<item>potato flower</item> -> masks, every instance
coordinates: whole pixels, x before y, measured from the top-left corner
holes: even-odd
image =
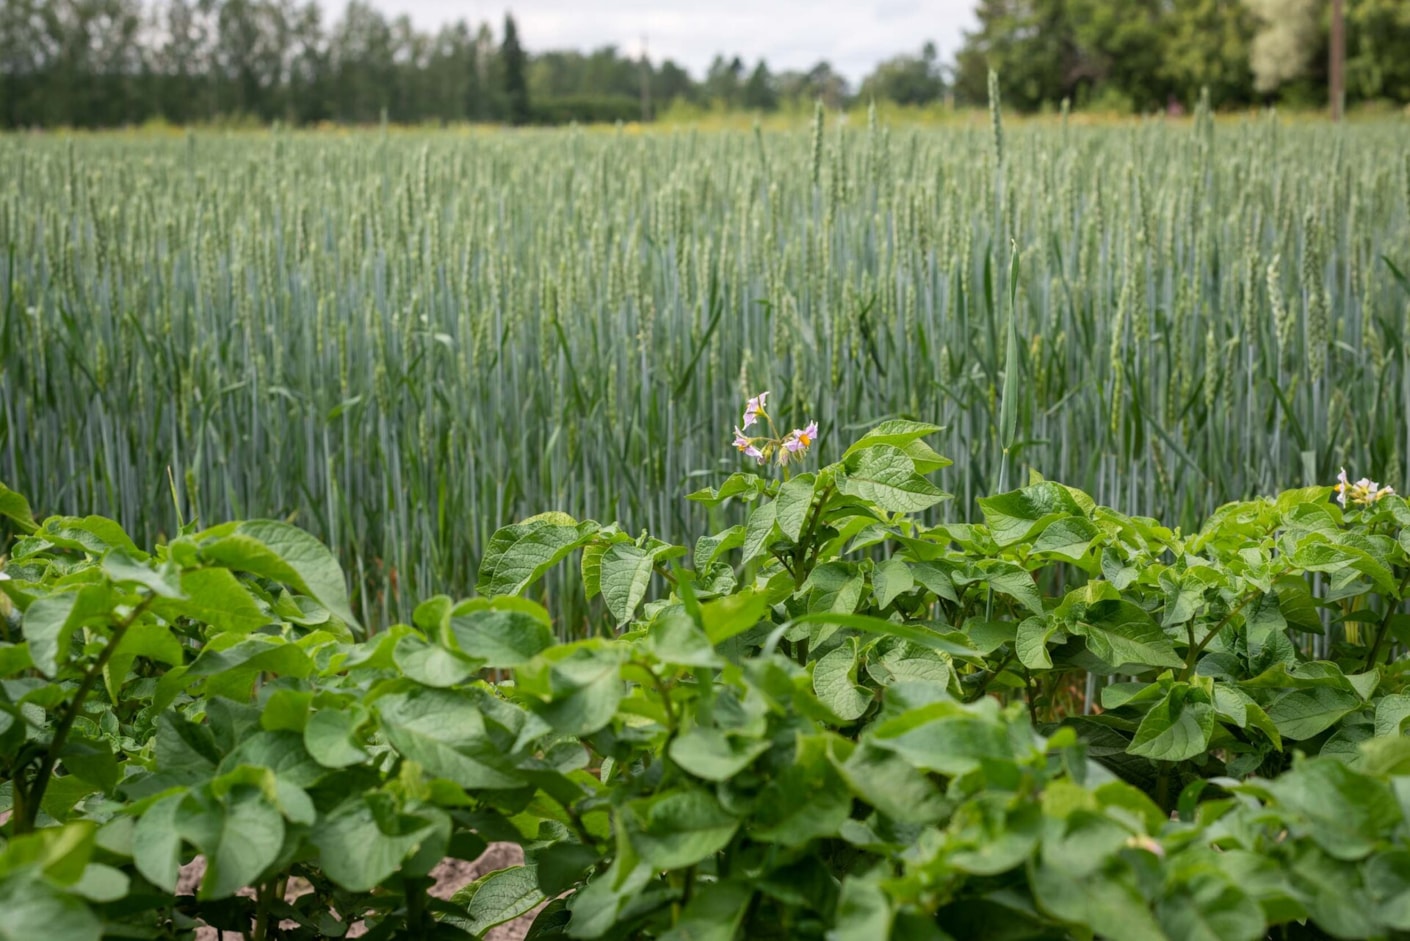
[[[767,418],[766,407],[766,402],[769,392],[765,391],[748,400],[743,415],[743,429],[747,430],[756,422],[758,417],[762,415]]]
[[[813,420],[805,429],[795,429],[786,436],[783,442],[783,446],[787,451],[795,454],[807,451],[817,439],[818,433],[817,423]]]
[[[765,391],[747,400],[743,416],[742,427],[735,426],[732,446],[761,465],[776,460],[779,466],[785,468],[803,458],[818,438],[818,427],[816,421],[811,421],[805,428],[796,428],[781,437],[766,409],[769,392]],[[761,420],[767,424],[769,434],[749,437],[747,430]]]
[[[745,436],[740,428],[736,427],[735,432],[735,438],[732,443],[735,448],[745,455],[756,459],[758,463],[763,463],[765,459],[764,455],[755,444],[755,439]]]
[[[1386,496],[1396,493],[1392,487],[1380,487],[1376,482],[1364,477],[1353,483],[1349,479],[1344,467],[1339,470],[1338,482],[1333,488],[1337,495],[1337,501],[1345,509],[1349,503],[1359,506],[1369,505]]]

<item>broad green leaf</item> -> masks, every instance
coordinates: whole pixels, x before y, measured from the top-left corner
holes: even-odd
[[[110,519],[94,515],[83,517],[51,517],[43,522],[38,532],[38,536],[55,545],[80,551],[99,558],[111,550],[118,550],[139,559],[147,559],[147,554],[141,551],[119,524]]]
[[[1367,890],[1376,903],[1378,919],[1388,927],[1401,932],[1410,931],[1410,850],[1400,848],[1379,854],[1367,862],[1364,869],[1364,877]]]
[[[1319,686],[1291,690],[1279,696],[1267,708],[1266,713],[1283,738],[1300,741],[1313,737],[1330,727],[1346,715],[1361,705],[1361,700],[1355,693],[1331,687]]]
[[[1383,842],[1395,827],[1405,825],[1405,818],[1387,782],[1358,773],[1344,762],[1331,758],[1309,759],[1266,785],[1284,811],[1284,825],[1294,834],[1307,834],[1328,854],[1340,860],[1362,859]]]
[[[252,697],[254,679],[262,673],[293,677],[307,676],[313,667],[312,661],[298,646],[281,636],[258,634],[244,636],[222,635],[206,645],[185,672],[169,671],[159,684],[159,697],[163,688],[170,693],[172,687],[185,688],[195,681],[205,678],[207,695],[247,701]]]
[[[661,941],[735,941],[755,890],[746,881],[726,880],[705,883],[692,897],[672,929],[660,935]]]
[[[21,870],[41,871],[49,883],[71,887],[81,878],[95,851],[97,826],[90,821],[74,821],[61,826],[42,827],[30,833],[11,836],[5,846],[0,849],[0,878]]]
[[[121,870],[109,865],[100,863],[90,863],[85,869],[83,875],[71,888],[74,893],[91,902],[105,903],[116,902],[125,898],[129,893],[131,886],[131,878]]]
[[[1032,551],[1035,555],[1042,554],[1057,556],[1075,562],[1081,561],[1093,543],[1101,534],[1101,530],[1089,520],[1080,516],[1055,520],[1044,527],[1032,545]]]
[[[578,524],[540,520],[510,525],[497,530],[490,539],[480,564],[476,591],[482,596],[517,595],[575,550],[587,544],[596,534],[597,526],[589,522]]]
[[[465,909],[465,916],[454,915],[444,920],[475,937],[481,937],[491,928],[526,914],[546,899],[539,887],[537,874],[534,866],[514,866],[488,873],[455,894],[451,902]]]
[[[139,657],[172,666],[182,663],[185,649],[170,628],[152,621],[139,620],[128,627],[121,637],[103,670],[103,678],[111,701],[118,702],[121,688],[134,661]]]
[[[1036,617],[1028,617],[1018,624],[1015,644],[1015,653],[1020,662],[1030,670],[1049,670],[1053,665],[1046,646],[1058,629],[1058,624],[1047,619]]]
[[[1277,750],[1282,751],[1281,735],[1261,706],[1249,695],[1236,687],[1220,683],[1215,683],[1213,694],[1216,717],[1239,728],[1254,728],[1264,734]]]
[[[68,660],[72,636],[77,629],[86,624],[106,620],[109,615],[109,603],[107,589],[101,585],[86,585],[75,591],[52,594],[36,599],[23,614],[22,627],[34,665],[44,675],[53,677]]]
[[[936,786],[908,760],[892,751],[864,741],[843,761],[834,761],[834,766],[856,795],[896,821],[914,823],[933,823],[946,813],[946,803]]]
[[[0,881],[0,941],[34,941],[38,939],[52,939],[66,941],[99,941],[104,932],[103,921],[80,899],[72,895],[64,894],[37,878],[7,878]]]
[[[1410,695],[1396,693],[1384,697],[1377,702],[1375,717],[1375,735],[1380,736],[1399,736],[1403,734],[1410,718]]]
[[[872,701],[871,692],[866,687],[858,685],[858,646],[855,638],[849,637],[814,664],[813,687],[820,700],[841,719],[849,722],[860,718]]]
[[[847,460],[847,470],[837,475],[837,487],[841,492],[870,502],[888,512],[912,513],[925,509],[946,498],[947,494],[916,473],[916,465],[905,452],[893,446],[882,444],[862,450]]]
[[[829,941],[873,941],[892,938],[892,926],[894,913],[887,895],[874,880],[859,875],[850,875],[843,879],[838,903],[835,928],[829,934]]]
[[[1002,792],[979,795],[958,808],[948,827],[957,851],[948,854],[949,862],[962,872],[987,876],[998,875],[1021,865],[1031,857],[1042,834],[1042,811],[1036,804],[1013,800]]]
[[[27,643],[11,644],[0,642],[0,678],[15,676],[34,667]]]
[[[230,570],[218,566],[184,571],[181,576],[181,587],[185,597],[181,599],[162,599],[154,604],[153,610],[167,620],[185,617],[210,626],[217,632],[249,633],[279,619],[263,611],[248,590]]]
[[[104,738],[76,730],[71,733],[60,754],[61,761],[68,774],[96,786],[105,792],[113,792],[122,776],[112,745]]]
[[[221,802],[206,798],[197,802],[190,796],[180,804],[176,829],[206,855],[207,868],[198,893],[201,899],[220,899],[233,895],[241,888],[256,883],[265,870],[277,859],[284,842],[285,825],[283,816],[258,788],[243,785],[231,790]]]
[[[590,542],[583,546],[580,568],[581,576],[586,600],[590,600],[598,596],[601,592],[601,570],[602,558],[608,547],[608,543],[598,542]]]
[[[909,564],[897,559],[889,559],[878,563],[872,574],[872,584],[877,607],[883,609],[890,605],[895,598],[912,590],[915,586],[915,579]]]
[[[557,731],[568,735],[583,736],[592,734],[611,722],[625,693],[617,651],[578,647],[568,655],[549,663],[535,662],[520,669],[515,676],[520,688],[537,699],[534,710]]]
[[[228,568],[249,572],[288,586],[309,596],[349,626],[358,626],[349,606],[345,575],[329,550],[314,537],[292,525],[272,520],[255,520],[219,526],[206,531],[201,537],[200,550],[203,557]]]
[[[1203,871],[1193,874],[1159,902],[1156,915],[1170,938],[1185,941],[1258,941],[1266,936],[1264,913],[1257,902],[1225,875],[1212,871]]]
[[[908,765],[920,770],[955,776],[966,774],[989,762],[1014,761],[1013,748],[1004,725],[956,702],[941,700],[888,718],[871,726],[869,742],[903,757]]]
[[[1215,724],[1214,709],[1208,702],[1196,699],[1194,693],[1182,683],[1174,688],[1148,711],[1142,720],[1128,749],[1129,753],[1163,761],[1181,761],[1206,753]]]
[[[214,771],[221,758],[210,726],[189,721],[176,710],[163,712],[157,719],[157,731],[155,739],[155,752],[157,764],[164,772],[177,774],[188,773],[203,777]]]
[[[550,647],[553,642],[553,634],[548,625],[530,615],[517,611],[492,609],[466,610],[464,605],[454,608],[449,621],[449,636],[455,647],[467,656],[485,662],[489,667],[504,668],[519,666]]]
[[[1323,542],[1310,542],[1299,546],[1290,557],[1291,564],[1307,571],[1335,574],[1348,570],[1355,571],[1368,577],[1380,593],[1397,597],[1397,580],[1385,562],[1363,549],[1352,545]]]
[[[712,856],[727,845],[739,826],[739,820],[724,809],[712,794],[704,790],[691,789],[669,791],[628,803],[625,808],[627,830],[632,846],[645,864],[659,870],[677,869],[696,864]]]
[[[851,565],[841,562],[829,562],[816,566],[802,587],[807,591],[806,607],[809,613],[831,612],[849,614],[855,611],[860,601],[865,585],[864,577]],[[827,636],[820,635],[819,642]]]
[[[920,439],[943,430],[942,426],[899,419],[882,422],[867,432],[844,452],[844,461],[867,449],[883,445],[899,448],[911,459],[918,474],[927,474],[951,465],[952,461],[940,455]]]
[[[717,535],[701,537],[696,543],[693,559],[693,564],[697,572],[703,572],[726,552],[742,545],[745,538],[745,526],[735,525]]]
[[[836,836],[844,823],[849,819],[853,800],[847,785],[827,758],[826,737],[817,735],[800,737],[797,742],[794,760],[769,782],[759,795],[749,833],[752,839],[792,846],[803,846],[812,840]],[[799,800],[799,794],[807,794],[807,800]]]
[[[1028,869],[1029,883],[1038,906],[1053,916],[1101,937],[1129,941],[1170,941],[1155,919],[1132,874],[1124,867],[1090,875],[1075,875],[1064,867],[1044,862],[1030,861]],[[1097,859],[1093,863],[1099,867],[1103,860]]]
[[[367,760],[368,755],[359,742],[357,731],[369,718],[368,712],[361,704],[353,703],[344,708],[320,708],[309,716],[303,734],[305,747],[314,760],[325,767],[334,769],[352,766]]]
[[[429,643],[417,635],[409,633],[398,639],[393,650],[393,661],[404,675],[426,686],[445,688],[457,686],[476,673],[476,665],[446,648]]]
[[[961,634],[951,633],[943,635],[925,626],[912,623],[895,622],[868,615],[820,612],[801,615],[793,619],[790,623],[796,625],[820,623],[835,625],[882,637],[899,638],[926,648],[951,655],[958,658],[974,661],[980,660],[978,652]]]
[[[309,833],[308,840],[318,851],[321,870],[335,883],[352,892],[367,892],[397,872],[406,860],[435,829],[434,824],[422,818],[399,812],[392,797],[379,791],[352,796],[320,819]]]
[[[1182,668],[1185,662],[1175,654],[1171,640],[1145,611],[1125,600],[1103,600],[1089,605],[1075,631],[1085,638],[1087,650],[1101,662],[1097,666],[1107,673],[1134,673],[1161,667]]]
[[[373,704],[389,743],[404,757],[419,764],[431,775],[448,779],[466,788],[504,789],[521,786],[524,782],[514,773],[487,734],[483,716],[470,697],[457,692],[424,688],[402,693],[394,693],[380,697]]]
[[[753,741],[737,736],[729,736],[716,728],[696,727],[672,740],[668,752],[672,760],[685,771],[701,779],[713,781],[726,781],[751,764],[753,760],[769,748],[769,742]]]
[[[184,595],[178,571],[169,561],[155,568],[118,548],[110,551],[103,557],[102,568],[105,575],[115,584],[140,586],[157,596],[170,599],[182,599]]]
[[[951,575],[939,566],[933,563],[918,562],[910,564],[910,570],[916,582],[938,598],[958,604],[958,595],[955,588],[955,584]]]
[[[768,616],[770,609],[767,596],[759,591],[746,590],[701,604],[700,617],[710,644],[717,645],[754,627]]]
[[[703,629],[687,614],[682,606],[671,605],[655,614],[648,630],[648,643],[656,658],[662,662],[676,665],[704,667],[722,667],[724,662],[716,652],[713,645]],[[731,595],[719,600],[732,601],[742,599],[742,595]]]
[[[169,893],[176,894],[176,880],[180,867],[180,833],[175,829],[184,793],[174,793],[162,798],[142,813],[133,830],[133,861],[144,878]]]
[[[792,478],[781,485],[775,500],[775,518],[781,532],[791,541],[798,542],[814,498],[816,476],[810,472]]]
[[[26,534],[35,532],[37,528],[32,511],[25,497],[0,483],[0,515],[11,520],[21,532]]]
[[[985,559],[975,567],[976,575],[987,582],[995,592],[1006,596],[1016,601],[1032,614],[1041,615],[1044,611],[1042,599],[1038,592],[1031,573],[1014,563],[998,559]]]
[[[620,625],[632,619],[645,596],[651,580],[655,562],[653,554],[647,550],[628,543],[621,543],[610,546],[602,557],[600,578],[602,595],[609,611]]]
[[[1065,516],[1083,517],[1081,509],[1065,488],[1053,482],[1044,482],[1016,491],[979,499],[979,504],[993,538],[1002,547],[1010,546],[1035,536],[1043,525]]]
[[[778,530],[776,522],[777,506],[776,502],[769,502],[760,505],[751,510],[746,520],[744,540],[741,545],[741,565],[747,565],[764,554],[773,540],[773,534]]]
[[[921,681],[935,684],[942,687],[948,687],[953,679],[954,670],[947,656],[926,648],[898,639],[880,641],[868,657],[866,665],[867,672],[879,685],[888,686],[902,682]]]
[[[637,900],[655,875],[651,868],[641,864],[624,831],[624,824],[619,822],[617,828],[617,852],[608,870],[599,874],[571,896],[567,904],[572,916],[566,932],[568,937],[586,939],[600,938],[619,923],[619,915],[632,903]]]

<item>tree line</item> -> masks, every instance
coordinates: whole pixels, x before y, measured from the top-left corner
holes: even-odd
[[[825,60],[806,70],[771,71],[766,62],[719,54],[699,80],[674,61],[627,56],[612,45],[592,51],[527,52],[511,14],[498,29],[461,20],[429,33],[416,29],[407,15],[389,19],[365,0],[352,0],[342,17],[330,23],[313,0],[0,0],[0,127],[103,127],[162,120],[179,124],[236,121],[289,124],[483,121],[521,124],[648,119],[678,105],[766,112],[819,100],[836,109],[861,100],[923,105],[947,99],[966,106],[985,103],[989,68],[998,70],[1006,106],[1026,111],[1071,104],[1144,111],[1190,102],[1206,87],[1218,108],[1280,101],[1307,105],[1325,100],[1330,0],[978,0],[976,30],[966,35],[952,67],[943,66],[934,43],[884,61],[855,88]],[[1346,0],[1348,99],[1410,101],[1410,1]]]
[[[989,68],[998,71],[1005,106],[1032,111],[1069,101],[1072,105],[1142,112],[1191,103],[1207,88],[1215,108],[1284,103],[1302,107],[1327,103],[1333,0],[981,0],[977,6],[978,26],[957,54],[953,77],[955,98],[972,103],[985,101]],[[1410,0],[1342,0],[1345,22],[1345,95],[1348,101],[1410,102]]]
[[[459,20],[430,33],[416,29],[407,15],[389,18],[364,0],[352,0],[342,17],[329,23],[319,4],[305,0],[0,0],[0,127],[109,127],[158,119],[178,124],[244,120],[263,123],[486,121],[524,123],[648,118],[678,103],[768,111],[794,100],[809,103],[817,98],[839,107],[850,101],[854,90],[825,61],[806,71],[773,73],[762,60],[749,67],[737,57],[719,56],[699,81],[674,61],[627,56],[611,45],[591,52],[551,51],[529,55],[509,14],[499,30]],[[862,92],[917,103],[940,98],[944,85],[935,47],[928,44],[919,55],[895,57],[863,84]]]

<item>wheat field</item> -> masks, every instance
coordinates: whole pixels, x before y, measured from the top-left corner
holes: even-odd
[[[610,130],[269,132],[0,137],[0,478],[43,511],[113,515],[142,543],[176,532],[182,519],[289,518],[334,545],[350,574],[361,615],[376,624],[409,617],[415,602],[436,593],[469,594],[482,546],[498,526],[551,508],[688,543],[715,522],[681,496],[744,466],[729,444],[745,395],[770,389],[777,413],[821,425],[820,458],[831,461],[864,426],[901,415],[945,425],[937,445],[956,461],[937,481],[956,496],[939,514],[961,519],[1000,482],[999,401],[1008,369],[1016,371],[1017,437],[1011,481],[1035,469],[1121,509],[1191,526],[1225,500],[1334,478],[1339,467],[1400,487],[1410,458],[1410,122],[1390,120],[1331,127],[1205,116],[1084,128],[1055,121],[1008,127],[899,128],[824,120],[789,131]],[[547,584],[568,634],[590,614],[570,579]],[[1009,316],[1019,339],[1013,363],[1005,354]]]

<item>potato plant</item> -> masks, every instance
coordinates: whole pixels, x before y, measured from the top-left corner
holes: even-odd
[[[690,497],[708,512],[732,503],[744,521],[681,545],[552,512],[498,530],[488,542],[475,598],[423,600],[410,622],[368,636],[348,609],[345,572],[315,539],[284,523],[257,521],[183,530],[147,552],[101,517],[32,519],[22,497],[0,490],[0,509],[16,532],[0,587],[10,608],[0,649],[1,938],[188,937],[201,922],[261,939],[339,938],[360,922],[374,938],[473,938],[512,918],[533,917],[529,938],[1130,939],[1392,938],[1410,930],[1410,708],[1402,652],[1410,634],[1401,599],[1410,581],[1410,504],[1377,488],[1317,486],[1224,506],[1190,534],[1101,506],[1082,492],[1043,479],[981,501],[982,522],[933,524],[921,514],[948,496],[931,479],[949,463],[926,443],[935,426],[896,419],[871,428],[829,465],[812,468],[816,427],[778,433],[762,396],[735,443],[756,465]],[[569,566],[610,614],[593,637],[560,643],[544,608],[525,597],[555,568]],[[518,843],[527,862],[485,875],[447,902],[428,896],[429,870],[442,858],[474,859],[490,841]],[[199,853],[208,865],[195,895],[177,895],[177,870]],[[1086,676],[1103,676],[1097,701],[1084,702]],[[1310,641],[1338,628],[1328,656]]]

